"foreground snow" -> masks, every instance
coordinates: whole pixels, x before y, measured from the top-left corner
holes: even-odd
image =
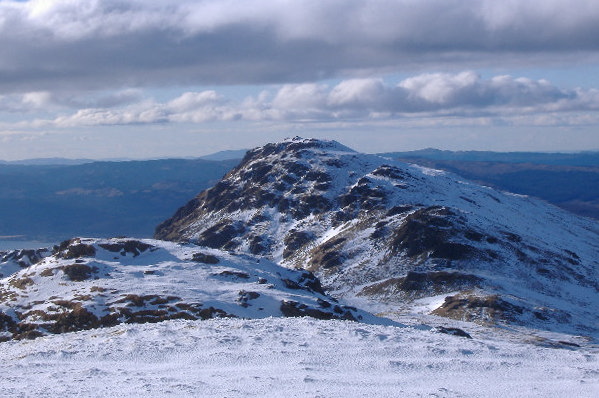
[[[468,339],[411,328],[362,324],[348,321],[326,321],[304,318],[268,318],[259,320],[217,319],[202,321],[169,321],[156,324],[130,325],[43,337],[32,341],[12,341],[0,344],[0,396],[154,396],[227,396],[345,397],[364,396],[389,397],[394,396],[489,397],[497,396],[590,397],[599,395],[599,349],[592,347],[569,349],[547,348],[490,337]]]

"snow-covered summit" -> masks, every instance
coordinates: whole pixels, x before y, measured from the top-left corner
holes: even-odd
[[[290,268],[301,267],[315,272],[329,291],[349,299],[367,298],[372,308],[401,309],[406,302],[441,295],[440,303],[433,311],[439,315],[483,322],[506,321],[544,328],[595,334],[599,328],[595,309],[599,303],[599,226],[596,222],[578,217],[536,199],[501,192],[466,181],[452,174],[401,163],[373,155],[360,154],[333,141],[296,138],[250,150],[239,165],[212,188],[204,191],[157,228],[156,238],[179,241],[190,241],[210,247],[265,256]]]

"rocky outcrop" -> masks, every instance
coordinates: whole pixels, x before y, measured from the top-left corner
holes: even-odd
[[[25,268],[37,263],[44,259],[46,257],[52,254],[51,250],[47,248],[40,249],[24,249],[5,251],[0,251],[0,278],[7,276],[19,269]]]

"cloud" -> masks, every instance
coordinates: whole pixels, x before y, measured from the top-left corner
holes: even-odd
[[[61,110],[88,108],[111,108],[139,102],[143,99],[141,90],[135,89],[126,89],[107,93],[103,92],[60,92],[56,93],[48,91],[35,91],[4,95],[0,95],[0,112],[9,113],[24,113],[29,114],[37,112],[50,112]]]
[[[35,92],[26,92],[21,94],[0,96],[0,112],[15,113],[28,113],[50,108],[50,110],[53,106],[52,93],[45,91],[39,91]]]
[[[403,80],[399,86],[407,91],[411,105],[420,110],[465,107],[472,107],[479,108],[496,106],[507,107],[538,106],[548,103],[553,103],[565,99],[573,99],[578,95],[575,91],[561,89],[552,85],[547,80],[540,80],[536,81],[528,78],[514,78],[508,75],[494,77],[488,80],[483,80],[475,73],[471,71],[455,74],[425,74]]]
[[[0,1],[0,93],[134,87],[154,87],[173,84],[249,84],[312,81],[375,70],[384,71],[437,69],[444,65],[463,67],[526,64],[544,65],[550,60],[562,60],[569,54],[575,54],[579,63],[586,56],[597,57],[599,50],[599,4],[594,0],[337,0],[322,1],[261,0],[33,0],[24,2]]]
[[[393,85],[376,78],[344,80],[333,86],[312,83],[282,85],[275,92],[264,91],[239,101],[229,99],[213,90],[197,92],[186,92],[175,98],[161,103],[149,97],[133,103],[110,108],[82,108],[71,114],[63,115],[51,120],[45,119],[33,121],[32,126],[76,127],[82,126],[172,123],[232,122],[236,121],[297,123],[312,122],[332,123],[336,122],[357,123],[376,120],[424,119],[430,118],[434,124],[446,118],[473,119],[477,124],[500,123],[521,123],[540,124],[544,121],[549,124],[588,123],[588,116],[584,117],[583,112],[596,113],[599,109],[599,90],[562,89],[547,81],[504,75],[485,79],[470,70],[454,74],[442,73],[416,75]]]

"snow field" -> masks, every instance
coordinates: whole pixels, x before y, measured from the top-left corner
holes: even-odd
[[[599,392],[599,349],[592,347],[579,348],[575,350],[547,348],[493,338],[472,340],[410,328],[362,324],[344,321],[322,321],[306,318],[268,318],[259,320],[217,319],[202,321],[169,321],[156,324],[120,325],[112,328],[43,337],[32,341],[13,341],[1,344],[0,357],[0,396],[52,396],[73,397],[128,396],[132,397],[195,396],[240,397],[252,396],[319,397],[393,397],[403,396],[440,397],[595,397]]]

